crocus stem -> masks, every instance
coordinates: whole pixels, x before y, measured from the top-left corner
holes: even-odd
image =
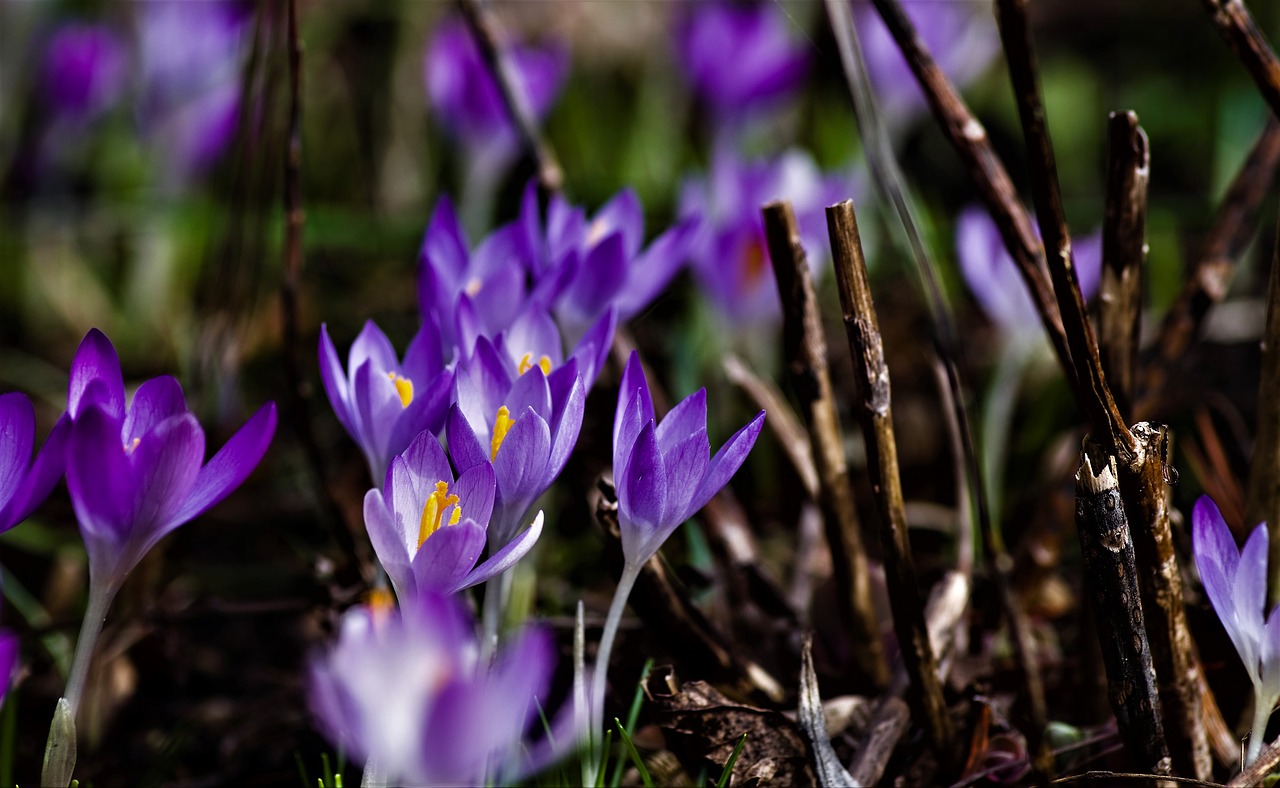
[[[639,575],[642,565],[626,562],[619,580],[612,603],[607,615],[597,653],[592,681],[592,690],[589,701],[592,708],[590,735],[599,737],[593,746],[593,769],[599,766],[597,747],[603,740],[603,710],[609,660],[621,617],[634,584]]]
[[[511,589],[512,574],[509,570],[487,581],[482,617],[481,664],[487,665],[496,651],[501,621],[505,613]]]
[[[1275,704],[1275,698],[1262,698],[1259,693],[1255,692],[1255,707],[1250,737],[1244,761],[1242,766],[1246,768],[1257,759],[1265,742],[1266,731],[1272,709]]]
[[[385,788],[388,784],[388,777],[380,767],[377,755],[370,755],[366,762],[363,771],[361,783],[361,788]]]
[[[76,760],[76,734],[75,719],[83,692],[93,652],[111,602],[115,594],[115,589],[98,586],[91,581],[89,599],[64,693],[55,712],[47,742],[41,784],[62,786],[69,784]]]

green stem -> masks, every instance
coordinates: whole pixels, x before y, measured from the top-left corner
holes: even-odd
[[[59,701],[52,720],[45,753],[41,785],[65,786],[69,783],[76,763],[76,717],[85,686],[94,649],[116,589],[94,585],[91,576],[89,598],[63,698]]]
[[[1276,701],[1275,697],[1263,699],[1255,686],[1255,707],[1251,732],[1245,758],[1242,767],[1247,768],[1257,759],[1265,742],[1266,731],[1272,709]]]
[[[592,710],[590,731],[594,734],[598,732],[603,740],[603,714],[608,665],[621,617],[642,565],[633,565],[628,561],[624,567],[608,612],[597,653],[592,680],[592,690],[589,700]],[[593,752],[591,769],[599,769],[599,753]],[[595,782],[593,773],[589,784]]]

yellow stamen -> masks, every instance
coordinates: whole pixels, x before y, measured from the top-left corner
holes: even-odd
[[[467,282],[464,288],[464,292],[470,297],[474,297],[483,289],[483,281],[478,278],[473,278]]]
[[[392,610],[395,605],[395,599],[392,593],[389,589],[384,587],[380,588],[374,588],[368,591],[365,596],[365,604],[375,613],[383,613]]]
[[[387,372],[388,377],[393,383],[400,398],[403,408],[407,408],[412,403],[414,392],[412,381],[399,375],[394,372]]]
[[[521,359],[518,366],[518,374],[522,375],[529,371],[534,365],[532,361],[532,353],[525,353]],[[543,354],[536,363],[546,377],[550,375],[552,367],[552,360],[547,356]]]
[[[136,437],[132,439],[131,443],[124,445],[124,450],[127,455],[131,455],[140,443],[140,437]]]
[[[495,419],[491,442],[491,462],[496,460],[496,456],[507,434],[514,422],[510,415],[509,409],[505,406],[501,406],[498,410]]]
[[[435,489],[428,498],[424,506],[420,524],[418,543],[418,548],[436,531],[441,527],[441,521],[444,511],[451,505],[459,504],[459,496],[448,493],[448,483],[444,481],[438,481]],[[461,507],[456,505],[447,525],[456,525],[461,519]]]

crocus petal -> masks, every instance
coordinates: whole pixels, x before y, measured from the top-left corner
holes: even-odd
[[[138,558],[164,534],[187,520],[174,517],[184,506],[200,472],[205,450],[204,433],[195,417],[189,413],[183,413],[161,422],[138,442],[131,454],[133,490],[136,500],[133,527],[142,537],[144,547],[138,552]]]
[[[506,501],[531,500],[543,492],[550,482],[546,472],[550,448],[550,436],[548,424],[531,409],[527,409],[518,416],[505,437],[493,461],[493,465],[500,495]]]
[[[0,531],[4,531],[23,521],[45,499],[64,473],[66,453],[65,449],[71,430],[72,423],[69,415],[64,414],[55,424],[34,462],[9,499],[0,505]]]
[[[403,375],[413,381],[416,387],[439,375],[444,368],[438,325],[433,324],[434,316],[430,316],[415,334],[406,350],[402,367]]]
[[[690,504],[690,514],[699,510],[721,489],[725,486],[745,460],[762,428],[766,411],[761,411],[755,418],[736,433],[726,442],[711,460],[707,467],[706,472]]]
[[[124,422],[122,441],[124,445],[130,444],[134,438],[141,438],[162,422],[174,416],[187,412],[186,401],[180,384],[173,376],[161,376],[145,381],[136,391]]]
[[[198,516],[217,504],[242,483],[260,462],[271,442],[277,425],[277,411],[274,402],[267,402],[228,441],[200,471],[183,506],[174,515],[168,527],[173,528]]]
[[[630,406],[632,397],[638,395],[639,418],[641,423],[654,419],[653,404],[638,352],[633,350],[629,358],[621,380],[619,398],[615,416],[613,441],[615,447],[619,447],[619,439],[624,422],[623,415]],[[624,441],[622,445],[629,447],[631,443]]]
[[[553,397],[554,413],[551,453],[548,462],[548,470],[551,479],[557,478],[563,470],[566,464],[579,435],[584,415],[586,392],[582,376],[574,372],[575,361],[571,358],[565,366],[553,373],[550,383]],[[572,380],[567,397],[562,399],[559,391],[562,387],[561,381],[556,378],[562,372],[562,380]]]
[[[706,393],[705,388],[699,390],[685,398],[668,413],[657,426],[656,435],[659,447],[666,454],[680,441],[700,430],[705,431],[707,422]]]
[[[628,264],[622,233],[612,233],[588,253],[577,276],[563,295],[579,314],[590,317],[598,313],[601,306],[612,302],[622,290],[627,278]]]
[[[392,459],[384,485],[389,496],[393,511],[408,522],[417,526],[427,499],[435,489],[438,482],[453,483],[453,474],[447,457],[437,438],[431,432],[423,432],[418,435],[401,454]],[[406,533],[416,547],[417,528],[408,528]]]
[[[359,432],[358,441],[369,465],[374,480],[381,478],[393,453],[386,451],[395,421],[404,409],[397,390],[392,382],[376,369],[373,361],[364,361],[356,371],[353,385],[354,399],[357,409]]]
[[[406,536],[400,522],[388,508],[381,491],[373,489],[366,492],[363,505],[363,510],[366,529],[378,560],[390,579],[398,597],[402,600],[416,591],[410,566],[412,555],[407,539],[413,539],[412,548],[416,550],[417,533]]]
[[[628,258],[632,258],[639,252],[643,237],[644,216],[642,206],[638,197],[633,189],[627,188],[612,197],[593,217],[588,232],[602,236],[606,233],[617,233],[622,237],[624,244],[624,252]]]
[[[319,364],[322,382],[328,398],[336,416],[346,432],[356,441],[360,440],[352,403],[347,374],[340,361],[332,341],[327,331],[327,326],[322,323],[320,332],[319,349]]]
[[[710,445],[706,430],[703,426],[687,436],[668,451],[664,450],[664,463],[667,475],[671,482],[664,518],[667,523],[677,525],[687,519],[695,511],[690,508],[698,488],[693,484],[681,484],[680,480],[702,479],[709,463]]]
[[[385,449],[386,455],[393,455],[403,450],[416,436],[425,431],[434,435],[443,428],[445,415],[451,403],[454,379],[452,372],[447,370],[441,372],[416,391],[410,404],[402,410],[392,424]]]
[[[539,511],[530,527],[513,539],[484,562],[477,566],[461,581],[456,590],[460,590],[474,586],[502,573],[513,566],[530,551],[541,535],[544,520],[543,513]]]
[[[420,261],[423,266],[432,268],[446,275],[456,282],[464,276],[469,256],[469,244],[450,198],[446,194],[438,200],[425,233],[420,252]],[[434,304],[435,294],[423,292],[420,300],[424,313]]]
[[[552,401],[549,386],[541,368],[535,365],[515,380],[505,398],[505,403],[512,415],[528,409],[533,410],[543,420],[549,422],[552,417]]]
[[[1259,644],[1264,622],[1263,614],[1265,609],[1267,578],[1268,532],[1264,523],[1254,528],[1241,551],[1236,573],[1232,587],[1234,609],[1240,626],[1246,632],[1253,633]]]
[[[456,525],[443,525],[428,537],[419,548],[412,562],[413,574],[420,588],[428,588],[444,593],[452,593],[460,589],[462,580],[472,569],[483,551],[486,537],[485,529],[470,519],[465,519]]]
[[[1193,552],[1197,568],[1209,599],[1223,626],[1245,663],[1251,677],[1257,680],[1257,632],[1242,629],[1234,590],[1240,559],[1240,555],[1232,536],[1216,505],[1208,496],[1202,496],[1197,502],[1193,511]]]
[[[684,216],[677,225],[669,229],[652,242],[649,247],[631,264],[626,287],[614,301],[621,320],[626,321],[631,319],[649,306],[667,286],[688,261],[693,241],[701,223],[701,215]]]
[[[653,422],[648,422],[641,430],[622,476],[616,483],[624,553],[629,563],[642,562],[648,558],[648,537],[664,526],[664,513],[666,509],[669,480],[662,455],[657,444]]]
[[[464,517],[483,525],[487,524],[492,513],[496,489],[496,480],[492,466],[488,462],[475,465],[463,471],[449,490],[458,496]]]
[[[479,464],[490,462],[490,449],[482,445],[470,423],[464,414],[459,404],[455,403],[450,409],[447,419],[447,433],[450,453],[457,468],[462,471]]]
[[[92,381],[100,380],[106,385],[96,403],[112,416],[121,419],[125,416],[125,393],[120,363],[113,346],[103,333],[95,328],[88,332],[79,346],[71,365],[68,399],[68,411],[73,419],[77,418],[87,403],[83,402],[86,391]]]
[[[584,387],[590,389],[607,361],[617,321],[617,310],[611,305],[605,312],[580,339],[572,354],[577,361],[583,376]]]
[[[399,365],[397,355],[390,341],[372,320],[368,320],[353,343],[349,353],[348,366],[349,373],[359,369],[366,361],[373,361],[375,372],[379,374],[398,369]]]
[[[531,363],[536,365],[542,356],[546,356],[553,366],[559,366],[562,361],[562,341],[560,332],[551,316],[544,310],[534,305],[523,310],[503,335],[502,340],[509,355],[514,362],[519,363],[524,354],[529,354]]]
[[[26,395],[14,392],[0,395],[0,508],[4,507],[13,495],[27,471],[34,443],[35,429],[34,409]]]
[[[97,405],[82,410],[74,422],[67,447],[67,482],[75,513],[92,560],[95,554],[92,543],[104,540],[108,543],[123,540],[127,535],[126,530],[133,521],[134,512],[133,481],[128,459],[120,442],[121,422]]]

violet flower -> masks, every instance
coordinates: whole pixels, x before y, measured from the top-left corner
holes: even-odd
[[[65,415],[55,424],[41,450],[32,462],[35,433],[35,415],[31,403],[25,395],[18,393],[0,394],[0,532],[7,531],[22,521],[44,500],[63,474],[65,455],[64,447],[70,428],[70,421]]]
[[[704,292],[722,315],[738,328],[777,322],[782,313],[765,240],[761,205],[782,198],[790,201],[797,216],[803,244],[815,279],[829,247],[824,214],[825,206],[845,198],[854,185],[849,178],[823,175],[808,155],[795,149],[770,161],[746,161],[723,144],[715,150],[711,171],[705,179],[686,182],[681,194],[681,215],[700,214],[703,221],[692,247],[693,271]]]
[[[43,66],[43,86],[47,100],[60,119],[79,126],[120,103],[126,85],[128,58],[125,46],[111,29],[103,25],[74,22],[61,26],[51,36],[45,50]]]
[[[547,701],[556,652],[549,631],[539,628],[524,630],[499,651],[492,665],[483,660],[470,617],[454,600],[426,593],[411,606],[401,609],[357,607],[345,613],[336,644],[311,659],[309,682],[310,705],[320,729],[330,741],[366,763],[363,785],[473,785],[508,784],[545,766],[575,746],[580,735],[571,712],[563,710],[554,718],[549,735],[531,743],[525,733],[538,726],[538,707]]]
[[[494,511],[489,525],[491,546],[497,550],[511,542],[535,499],[545,492],[562,471],[575,444],[582,422],[586,390],[575,358],[547,373],[539,362],[515,369],[489,339],[481,337],[471,358],[459,366],[456,377],[457,401],[448,414],[447,430],[450,455],[460,472],[485,463],[492,463],[496,484]]]
[[[539,512],[531,527],[477,567],[476,563],[485,547],[495,491],[493,466],[486,462],[469,467],[455,479],[448,460],[436,437],[429,432],[422,432],[401,455],[393,458],[382,490],[368,490],[364,503],[365,522],[373,547],[403,606],[413,603],[424,589],[449,594],[476,585],[510,568],[531,549],[541,533],[542,516]]]
[[[454,374],[446,369],[434,328],[429,324],[422,327],[410,342],[402,364],[390,342],[372,321],[368,321],[350,348],[346,370],[342,366],[326,327],[322,324],[319,344],[320,372],[328,398],[340,423],[362,450],[374,484],[383,480],[392,457],[404,451],[418,434],[425,430],[438,434],[451,399]]]
[[[73,421],[66,451],[67,483],[89,560],[89,600],[64,696],[60,701],[51,730],[42,783],[66,785],[74,768],[74,720],[94,646],[110,604],[126,575],[162,537],[211,508],[241,484],[264,456],[278,421],[274,402],[265,405],[205,464],[205,435],[194,415],[188,411],[179,381],[166,375],[143,382],[128,405],[118,356],[107,338],[95,328],[83,339],[71,366],[67,411]]]
[[[677,54],[695,91],[711,108],[718,123],[725,127],[749,113],[763,109],[796,90],[803,81],[808,67],[806,41],[791,32],[792,21],[773,3],[738,3],[717,1],[692,4],[688,13],[677,28],[676,39]]]
[[[711,456],[706,427],[706,396],[704,388],[680,401],[659,424],[637,352],[632,352],[622,378],[613,429],[613,471],[618,500],[618,518],[625,564],[603,629],[596,663],[592,694],[594,729],[598,729],[602,720],[604,693],[608,663],[620,618],[642,566],[653,556],[674,530],[702,507],[725,486],[745,460],[763,426],[765,411],[761,411]]]
[[[493,345],[509,362],[509,367],[522,374],[534,365],[539,366],[544,374],[549,375],[565,363],[564,342],[561,332],[555,321],[537,302],[531,302],[507,329],[494,338]],[[574,360],[581,375],[584,389],[589,391],[607,360],[616,326],[615,309],[609,306],[595,323],[581,337],[567,357]],[[480,335],[476,333],[467,333],[468,344],[474,348]]]
[[[1257,758],[1263,745],[1268,721],[1272,710],[1280,698],[1280,613],[1274,608],[1265,618],[1267,585],[1268,530],[1265,522],[1256,526],[1240,551],[1217,506],[1208,496],[1202,496],[1196,503],[1193,513],[1193,554],[1206,594],[1240,657],[1254,688],[1255,709],[1251,735],[1243,765],[1247,766]]]
[[[983,209],[972,205],[961,213],[956,223],[956,249],[961,272],[967,285],[989,318],[999,325],[1010,338],[1033,337],[1039,334],[1040,318],[1015,263],[1008,253],[995,223]],[[1101,276],[1102,237],[1100,231],[1073,241],[1073,248],[1076,271],[1082,293],[1087,300],[1096,292]]]
[[[936,63],[958,88],[966,86],[984,73],[1000,53],[1001,46],[991,2],[908,2],[901,6]],[[926,109],[927,103],[911,70],[882,20],[870,3],[860,3],[855,10],[862,51],[868,75],[876,94],[879,108],[892,124],[904,121]]]

